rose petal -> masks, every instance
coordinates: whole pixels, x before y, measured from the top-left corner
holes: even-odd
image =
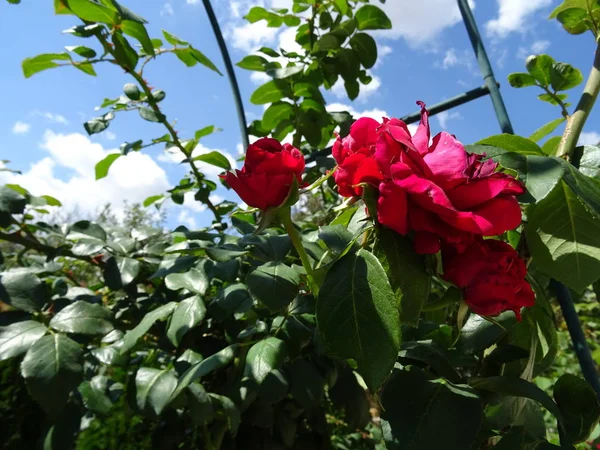
[[[350,129],[350,134],[357,146],[363,147],[373,145],[375,144],[378,138],[377,129],[381,124],[374,119],[366,117],[362,117],[353,123]]]
[[[462,144],[453,136],[445,132],[435,135],[429,153],[422,157],[433,175],[434,181],[445,189],[452,187],[466,179],[465,173],[468,166],[467,159],[467,154]]]
[[[421,108],[421,119],[420,124],[417,130],[412,138],[412,142],[417,150],[421,155],[425,155],[429,152],[430,130],[428,120],[428,112],[425,106],[425,103],[421,101],[416,102]]]
[[[391,182],[382,182],[379,186],[378,213],[378,221],[382,224],[392,229],[402,235],[405,235],[408,231],[407,206],[407,200],[406,193]]]
[[[441,245],[439,236],[433,233],[421,231],[422,232],[416,232],[414,236],[414,249],[417,254],[433,254],[437,253],[440,249]]]
[[[457,209],[464,210],[471,209],[501,195],[508,196],[522,195],[525,191],[522,184],[514,178],[501,173],[494,173],[491,177],[475,179],[475,180],[446,191],[452,203]]]

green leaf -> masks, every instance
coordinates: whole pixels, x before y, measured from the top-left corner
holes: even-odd
[[[202,377],[214,371],[222,368],[232,363],[235,358],[237,349],[237,345],[231,345],[190,367],[180,378],[175,389],[171,395],[171,400],[175,399],[178,395],[192,383]]]
[[[144,25],[138,22],[130,20],[124,20],[120,25],[121,29],[125,34],[134,38],[140,43],[144,51],[148,55],[154,55],[154,46],[152,42]]]
[[[17,269],[10,271],[0,273],[0,301],[12,306],[18,309],[29,312],[35,312],[40,310],[49,298],[46,285],[39,280],[34,274],[23,269]]]
[[[325,380],[320,372],[314,364],[302,358],[298,358],[286,368],[291,377],[291,393],[293,398],[303,407],[308,410],[318,405],[321,401],[324,395]]]
[[[469,354],[477,354],[482,352],[496,343],[515,325],[516,319],[513,312],[509,311],[501,314],[495,318],[494,322],[490,321],[483,317],[478,315],[471,315],[461,330],[459,339],[456,346],[460,351]]]
[[[0,213],[13,214],[22,214],[27,204],[27,198],[22,194],[7,186],[0,186]]]
[[[542,149],[546,155],[552,156],[556,153],[558,146],[562,138],[562,136],[555,136],[550,138],[542,145]]]
[[[537,95],[539,100],[549,103],[553,105],[559,105],[559,100],[562,102],[567,99],[568,95],[566,94],[559,94],[551,95],[546,93],[544,94]]]
[[[534,142],[538,142],[552,132],[566,120],[566,119],[562,117],[549,122],[544,125],[534,132],[528,139]]]
[[[279,53],[272,49],[267,47],[261,47],[258,51],[274,58],[281,56]]]
[[[101,378],[101,376],[95,376],[90,383],[90,381],[85,381],[79,385],[78,390],[81,395],[85,407],[91,411],[103,415],[107,415],[111,410],[113,405],[111,401],[105,393],[106,382],[103,382],[104,386],[96,380]]]
[[[25,352],[47,332],[47,328],[42,324],[38,322],[30,320],[13,323],[7,326],[0,327],[0,361],[12,358],[20,355]]]
[[[163,113],[156,113],[153,109],[146,107],[140,107],[138,111],[139,111],[140,116],[145,120],[149,121],[150,122],[160,122],[164,120],[164,115],[161,114]]]
[[[395,362],[400,346],[400,320],[394,294],[381,263],[368,251],[361,249],[355,254],[348,254],[337,262],[328,272],[321,288],[317,304],[317,316],[318,326],[325,345],[332,355],[342,358],[352,358],[357,362],[359,371],[370,389],[375,392],[389,374]]]
[[[173,290],[186,289],[191,292],[202,295],[205,293],[209,285],[209,280],[203,270],[193,268],[189,271],[185,273],[172,273],[166,276],[165,281],[166,288]]]
[[[550,72],[550,77],[552,88],[556,91],[564,91],[575,87],[582,83],[584,78],[580,70],[566,63],[556,63],[552,65]]]
[[[151,205],[164,198],[164,194],[159,194],[161,195],[157,195],[151,196],[149,197],[144,200],[143,205],[145,207],[147,207]]]
[[[556,18],[561,12],[570,8],[579,8],[584,9],[586,12],[588,8],[588,4],[587,0],[564,0],[561,4],[552,11],[548,19]]]
[[[534,384],[518,377],[500,376],[493,376],[484,378],[471,378],[468,384],[476,389],[497,393],[506,396],[522,397],[531,399],[539,403],[551,413],[562,423],[562,417],[561,412],[557,406],[547,394]]]
[[[383,408],[382,417],[389,427],[389,433],[384,433],[388,449],[413,450],[440,448],[440,437],[443,436],[443,448],[447,449],[460,450],[472,448],[484,420],[483,403],[475,391],[468,386],[449,383],[443,379],[431,380],[419,368],[413,367],[408,371],[396,371],[385,386],[381,399]]]
[[[296,271],[286,265],[282,262],[272,261],[258,267],[248,274],[246,278],[246,283],[251,294],[271,310],[274,311],[280,310],[290,304],[297,294],[299,289],[298,284],[300,280],[299,275]]]
[[[115,328],[111,322],[113,314],[109,310],[97,304],[93,304],[80,300],[67,306],[58,312],[50,321],[49,326],[56,330],[68,333],[99,335],[106,335]]]
[[[264,84],[254,91],[251,97],[250,101],[254,104],[258,105],[263,104],[276,102],[282,99],[285,95],[281,85],[274,80],[272,80]]]
[[[64,48],[68,51],[75,53],[85,58],[93,58],[97,55],[96,54],[95,50],[85,46],[69,46]]]
[[[337,53],[335,57],[335,63],[339,73],[347,83],[348,82],[356,83],[356,79],[359,75],[360,68],[360,64],[357,53],[351,49],[344,48]]]
[[[212,152],[202,154],[197,156],[192,159],[194,161],[201,161],[221,168],[225,170],[231,170],[231,165],[229,161],[223,154],[218,151],[210,151]]]
[[[274,103],[268,107],[263,116],[262,123],[265,127],[271,130],[276,128],[280,122],[291,118],[294,114],[294,107],[289,103],[283,102],[278,103]]]
[[[194,136],[196,141],[198,141],[204,137],[205,137],[216,132],[222,131],[221,129],[215,126],[211,125],[196,131]]]
[[[180,302],[172,315],[167,331],[167,336],[174,346],[178,347],[184,335],[191,329],[198,325],[204,318],[206,314],[206,308],[202,299],[199,295],[196,295],[188,298]]]
[[[522,73],[512,73],[508,75],[508,80],[510,85],[514,88],[521,88],[531,86],[536,86],[536,79],[531,75],[527,73]]]
[[[121,280],[121,284],[124,286],[131,284],[138,275],[140,270],[140,262],[134,258],[124,257],[115,257],[117,264],[118,269]]]
[[[54,61],[70,61],[70,56],[66,53],[51,53],[47,54],[41,54],[34,57],[24,59],[22,63],[22,68],[24,76],[28,78],[37,73],[47,69],[54,68],[60,65]]]
[[[77,69],[87,74],[92,76],[96,76],[96,73],[94,68],[92,64],[85,62],[73,62],[73,66]]]
[[[93,119],[84,123],[84,128],[89,135],[96,134],[101,132],[108,128],[110,122],[106,120],[102,117],[97,118]]]
[[[526,138],[509,134],[501,134],[486,138],[477,142],[480,145],[487,145],[495,147],[511,152],[527,155],[544,155],[543,151],[537,144]],[[493,154],[488,154],[488,156],[492,157],[496,156]]]
[[[190,46],[189,50],[192,57],[198,62],[208,68],[214,71],[220,75],[223,75],[219,70],[209,58],[204,55],[201,51]]]
[[[354,17],[357,23],[358,30],[367,30],[392,29],[392,23],[386,14],[379,8],[373,5],[364,5],[356,12]]]
[[[27,352],[21,364],[21,373],[26,382],[29,391],[32,397],[51,415],[59,413],[66,403],[70,393],[80,382],[83,372],[81,362],[82,352],[78,344],[64,335],[58,333],[43,337],[31,346]]]
[[[152,409],[156,415],[160,415],[163,410],[170,402],[170,397],[174,390],[177,384],[177,379],[170,369],[166,369],[162,370],[153,368],[142,367],[137,371],[135,379],[137,407],[142,411],[148,408]]]
[[[571,374],[564,374],[558,380],[554,386],[553,391],[555,400],[563,416],[563,423],[566,430],[564,440],[561,436],[561,443],[576,444],[586,441],[597,425],[600,417],[600,404],[598,400],[597,395],[593,389],[587,382],[580,378]]]
[[[373,67],[377,59],[377,45],[374,39],[369,35],[365,33],[355,33],[350,40],[350,44],[352,48],[356,53],[362,65],[367,69]]]
[[[66,237],[69,240],[77,240],[81,239],[90,238],[96,239],[100,241],[105,242],[107,238],[106,232],[104,230],[101,226],[92,222],[86,220],[82,220],[75,223],[70,226],[69,231]]]
[[[244,371],[244,376],[248,376],[254,380],[260,385],[272,371],[280,368],[283,364],[287,356],[287,350],[284,341],[275,337],[267,337],[252,346],[248,352],[246,359],[246,363]]]
[[[553,190],[545,199],[534,206],[528,212],[528,222],[525,228],[528,243],[535,266],[546,274],[555,278],[578,292],[582,291],[600,277],[600,218],[590,212],[579,197],[565,181],[561,180]]]
[[[582,173],[587,176],[600,180],[600,146],[594,145],[584,145],[582,155],[579,164],[579,168]]]
[[[160,320],[164,320],[171,315],[178,305],[174,302],[170,302],[146,314],[139,324],[134,328],[127,332],[122,339],[123,344],[120,349],[120,354],[122,355],[133,349],[139,339],[150,330],[154,323]]]
[[[316,52],[326,52],[330,50],[336,50],[340,48],[342,43],[336,35],[331,33],[327,33],[317,40],[317,42],[315,43],[313,51]]]
[[[541,54],[543,55],[533,55],[528,57],[526,61],[526,67],[529,73],[543,86],[549,86],[551,82],[551,73],[552,67],[555,63],[554,59],[548,55]]]
[[[579,8],[570,8],[560,12],[556,18],[562,24],[564,29],[569,33],[575,35],[581,34],[590,29],[589,13],[585,9]]]
[[[226,245],[217,247],[209,247],[205,248],[207,256],[215,261],[220,262],[226,262],[244,255],[248,253],[246,250],[240,250],[237,246],[229,244],[230,245]]]
[[[245,57],[240,61],[236,65],[242,69],[265,72],[265,65],[269,64],[265,58],[258,55],[250,55]]]
[[[134,71],[137,65],[139,57],[136,50],[132,47],[128,41],[121,32],[115,32],[112,37],[112,42],[114,46],[114,51],[117,62],[124,67],[130,71]]]
[[[400,323],[414,327],[418,325],[421,309],[429,297],[431,282],[431,276],[426,269],[426,258],[422,255],[418,255],[414,252],[412,242],[408,239],[388,229],[384,228],[378,232],[378,239],[375,249],[375,253],[386,271],[390,284],[396,295],[396,301],[400,311]]]
[[[283,68],[271,68],[266,70],[266,74],[270,76],[275,79],[284,79],[302,72],[305,66],[299,65],[297,66],[290,66]]]
[[[96,180],[102,179],[108,175],[108,172],[111,166],[121,155],[120,153],[114,153],[108,155],[103,159],[96,164],[95,169],[95,174]]]
[[[86,21],[93,22],[99,22],[111,25],[115,25],[120,17],[117,12],[98,3],[88,0],[69,0],[68,3],[69,9],[80,18]]]
[[[171,44],[175,46],[178,45],[189,45],[189,43],[185,41],[182,40],[176,36],[164,30],[162,30],[163,35],[166,41]]]

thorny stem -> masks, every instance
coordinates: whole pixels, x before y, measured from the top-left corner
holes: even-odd
[[[147,83],[142,77],[141,73],[136,72],[124,66],[120,66],[132,76],[142,88],[147,97],[146,101],[155,113],[158,119],[167,129],[175,146],[179,149],[186,158],[192,170],[194,176],[198,185],[201,185],[204,177],[199,171],[191,157],[192,151],[186,150],[173,127],[168,121],[166,117],[161,111],[157,103],[154,99]],[[106,52],[117,59],[114,49],[109,44],[104,35],[97,35]],[[216,208],[207,197],[204,202],[214,215],[217,222],[222,222],[222,217]]]
[[[314,272],[309,257],[304,248],[300,237],[291,219],[291,210],[288,206],[279,210],[279,217],[295,248],[301,260],[303,266],[306,271],[309,286],[314,295],[316,296],[318,292],[318,287],[314,280]]]
[[[597,98],[600,91],[600,44],[596,50],[593,66],[592,67],[582,95],[575,111],[567,120],[567,124],[562,138],[557,151],[557,156],[569,160],[572,156],[584,126]]]

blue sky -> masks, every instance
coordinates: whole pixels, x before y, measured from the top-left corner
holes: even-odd
[[[67,67],[42,72],[27,80],[23,77],[20,64],[23,59],[40,53],[61,52],[66,45],[91,45],[92,42],[60,33],[75,24],[72,16],[53,16],[52,1],[23,0],[17,7],[0,1],[0,41],[4,43],[1,77],[3,107],[0,111],[0,159],[11,159],[10,168],[20,170],[24,175],[0,175],[0,182],[17,182],[37,195],[48,194],[56,196],[70,209],[76,208],[83,214],[93,214],[104,202],[112,202],[118,211],[124,200],[136,203],[177,183],[186,171],[159,147],[118,159],[106,180],[94,182],[94,164],[123,142],[143,138],[148,140],[166,133],[160,125],[141,120],[135,112],[119,115],[104,133],[88,138],[81,124],[99,113],[93,109],[106,97],[117,98],[130,78],[109,65],[96,65],[97,78]],[[388,0],[384,7],[394,24],[394,30],[376,33],[381,57],[372,74],[374,81],[351,103],[337,86],[325,96],[332,109],[346,108],[356,115],[399,116],[415,111],[417,99],[432,104],[483,84],[455,0],[422,0],[418,2]],[[511,89],[506,80],[508,73],[524,70],[524,60],[529,54],[547,53],[588,73],[595,47],[591,35],[571,36],[565,33],[557,22],[545,19],[560,0],[474,0],[474,11],[516,132],[526,136],[559,114],[558,108],[538,101],[536,89]],[[202,67],[187,68],[172,55],[164,55],[148,66],[144,76],[152,85],[167,92],[161,107],[170,119],[177,119],[176,128],[183,137],[206,125],[214,125],[224,130],[204,139],[198,151],[218,149],[234,160],[240,153],[240,138],[228,80]],[[163,28],[198,47],[222,69],[223,63],[200,0],[123,0],[123,4],[147,19],[151,37],[159,37]],[[249,25],[241,17],[254,5],[285,7],[289,0],[212,0],[234,62],[263,45],[293,49],[293,29],[268,29],[261,23]],[[500,132],[488,96],[431,119],[432,129],[436,133],[445,128],[466,144]],[[169,227],[182,223],[191,227],[205,225],[211,216],[198,204],[188,200],[183,207],[167,205]],[[250,93],[262,82],[261,77],[239,68],[237,74],[249,121],[260,117],[264,108],[249,104]],[[588,144],[600,140],[600,112],[591,115],[582,138]],[[220,187],[216,196],[237,201],[235,194]],[[582,86],[570,91],[573,104],[581,92]],[[218,171],[207,169],[214,179]]]

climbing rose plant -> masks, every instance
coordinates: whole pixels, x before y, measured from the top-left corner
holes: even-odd
[[[239,171],[220,152],[197,153],[198,143],[219,128],[206,124],[183,138],[174,128],[165,91],[151,87],[143,70],[167,52],[189,67],[201,65],[220,76],[219,67],[190,43],[164,30],[161,39],[149,37],[145,20],[115,0],[55,0],[55,12],[72,18],[71,38],[88,43],[23,60],[24,77],[66,65],[94,77],[96,63],[107,62],[131,78],[121,91],[102,100],[103,114],[83,124],[87,134],[101,133],[130,110],[166,133],[125,143],[96,164],[96,179],[105,178],[116,160],[157,145],[180,157],[189,170],[175,187],[145,199],[146,208],[185,203],[190,197],[206,206],[215,219],[200,229],[162,229],[140,223],[132,227],[86,220],[58,224],[43,220],[51,208],[61,207],[60,200],[9,182],[0,189],[0,366],[3,382],[0,399],[6,448],[83,449],[101,448],[222,449],[361,449],[394,450],[571,449],[594,438],[600,409],[594,389],[579,376],[564,374],[548,386],[536,382],[550,371],[558,351],[556,293],[591,296],[600,276],[600,182],[599,147],[575,145],[600,89],[600,50],[578,106],[570,113],[564,92],[584,81],[580,70],[542,54],[528,58],[525,72],[509,76],[512,87],[536,86],[545,92],[538,98],[560,108],[560,116],[527,138],[503,133],[466,146],[448,132],[431,136],[426,105],[420,101],[421,123],[414,134],[400,118],[352,118],[347,111],[327,111],[323,92],[341,82],[352,100],[372,78],[369,71],[377,61],[377,45],[369,31],[391,29],[390,19],[374,2],[341,0],[293,0],[291,9],[250,8],[245,19],[272,27],[294,27],[298,52],[264,47],[238,62],[240,68],[264,73],[271,78],[251,95],[250,102],[265,106],[264,116],[247,127],[254,137]],[[596,2],[567,0],[552,13],[570,34],[598,33]],[[211,196],[219,183],[235,191],[248,208]],[[224,170],[219,180],[210,180],[200,169],[200,161]],[[564,123],[563,136],[550,136]]]

